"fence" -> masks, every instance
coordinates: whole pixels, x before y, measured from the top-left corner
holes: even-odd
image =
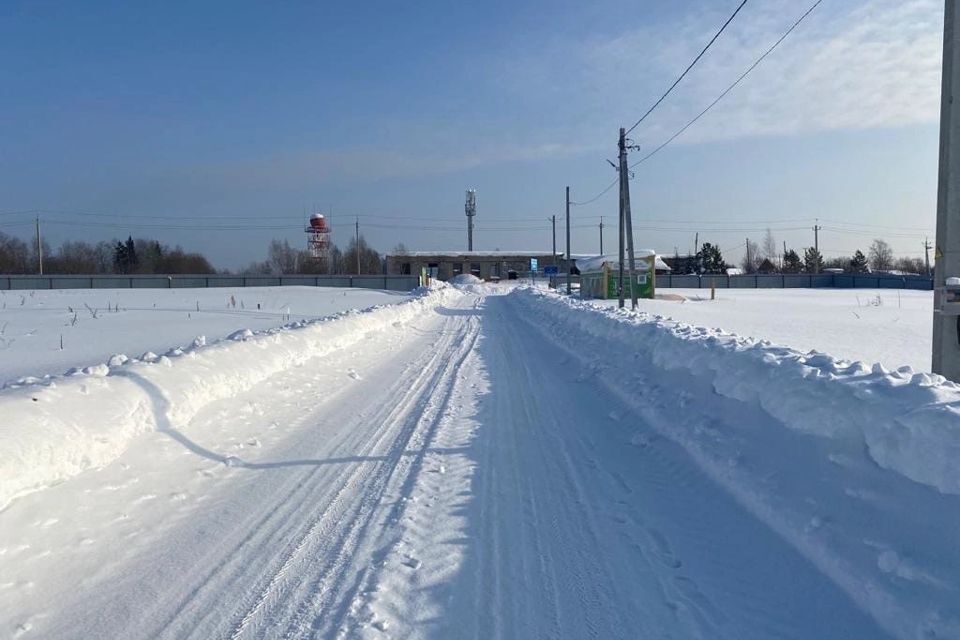
[[[727,288],[865,288],[933,290],[933,278],[922,276],[903,276],[884,274],[796,274],[714,275],[656,275],[656,284],[658,288]]]
[[[1,275],[0,280],[0,290],[49,289],[163,288],[251,287],[281,286],[346,287],[407,291],[419,286],[419,277],[408,275],[347,275],[337,276],[319,275],[247,276],[221,275],[62,275],[41,276],[37,275]]]

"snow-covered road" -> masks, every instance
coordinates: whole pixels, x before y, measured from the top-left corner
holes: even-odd
[[[274,375],[233,397],[212,402],[185,424],[171,423],[167,395],[133,370],[126,376],[145,389],[159,428],[137,438],[113,464],[17,499],[0,514],[0,637],[85,638],[538,638],[877,639],[890,637],[864,609],[792,544],[709,477],[681,445],[666,438],[574,355],[579,346],[554,340],[518,295],[468,295],[366,334],[363,339]]]

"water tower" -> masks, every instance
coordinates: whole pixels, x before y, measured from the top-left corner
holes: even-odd
[[[312,259],[324,265],[328,264],[332,230],[325,217],[319,213],[315,213],[310,216],[308,225],[305,229],[309,254]]]

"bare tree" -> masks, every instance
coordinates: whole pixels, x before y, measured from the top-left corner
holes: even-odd
[[[771,263],[776,264],[780,263],[777,244],[771,230],[768,228],[765,233],[761,248],[762,258],[768,259]]]
[[[925,262],[923,258],[900,257],[894,263],[894,268],[898,271],[908,274],[914,274],[919,275],[925,273]]]
[[[747,239],[746,243],[745,252],[741,264],[744,272],[749,274],[756,273],[759,265],[763,259],[758,244],[752,240]]]
[[[894,253],[891,246],[885,241],[881,239],[875,239],[871,244],[868,250],[868,260],[871,267],[874,271],[887,271],[893,268],[894,258]]]
[[[0,232],[0,273],[17,274],[28,273],[29,268],[30,252],[25,242],[16,237],[10,236]]]

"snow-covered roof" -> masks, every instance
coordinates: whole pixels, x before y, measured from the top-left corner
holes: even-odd
[[[618,255],[608,255],[600,255],[584,256],[580,257],[574,256],[577,267],[581,272],[599,271],[605,263],[612,269],[619,269],[619,260]],[[635,258],[643,258],[656,257],[655,268],[658,270],[665,270],[669,271],[670,267],[652,250],[635,250],[634,253]]]
[[[492,257],[496,258],[501,257],[522,257],[549,258],[553,256],[552,252],[548,251],[532,251],[510,250],[502,251],[498,250],[492,251],[460,251],[438,250],[436,251],[409,251],[401,253],[390,252],[386,254],[389,257],[408,257],[421,258],[430,257],[453,258],[468,258],[473,257],[477,258]],[[558,253],[558,258],[562,255]]]

